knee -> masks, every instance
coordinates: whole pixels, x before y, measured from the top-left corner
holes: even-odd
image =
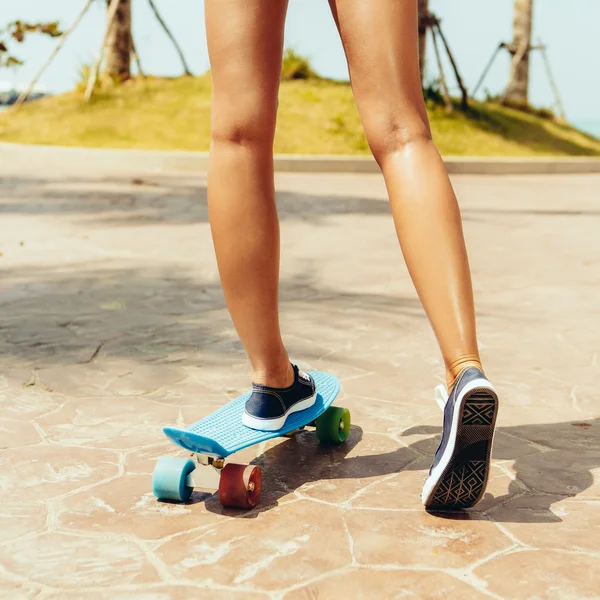
[[[272,130],[262,122],[262,123],[253,118],[249,119],[241,119],[238,117],[234,117],[224,122],[215,124],[212,126],[211,138],[212,144],[228,144],[243,147],[264,145],[273,143],[274,135],[274,128]]]
[[[374,157],[381,166],[391,156],[400,154],[410,147],[416,144],[428,143],[432,141],[431,131],[428,121],[420,116],[416,111],[408,111],[399,115],[380,112],[371,118],[365,119],[365,134]]]
[[[242,147],[268,144],[272,145],[274,140],[277,105],[272,106],[268,103],[258,101],[254,102],[236,103],[230,101],[219,106],[218,100],[214,103],[211,126],[211,143],[236,145]]]

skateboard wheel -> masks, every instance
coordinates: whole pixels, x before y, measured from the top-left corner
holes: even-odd
[[[349,410],[341,407],[336,407],[332,406],[325,411],[321,416],[316,419],[316,434],[320,442],[338,444],[343,443],[349,436],[351,419]]]
[[[262,484],[262,473],[260,467],[253,465],[244,465],[229,463],[222,469],[219,486],[219,501],[224,507],[250,509],[255,507],[259,501]]]
[[[193,491],[192,487],[187,486],[186,481],[188,475],[195,469],[195,462],[189,459],[169,457],[163,457],[158,460],[153,473],[152,482],[152,491],[156,498],[160,500],[168,500],[185,502],[189,499]]]

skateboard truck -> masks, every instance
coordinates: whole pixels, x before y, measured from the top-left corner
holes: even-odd
[[[206,489],[218,489],[219,501],[224,507],[250,509],[256,506],[260,496],[262,484],[262,475],[260,466],[230,463],[225,464],[224,458],[214,457],[199,454],[191,454],[195,460],[182,458],[164,457],[158,461],[153,474],[153,494],[161,500],[171,500],[187,502],[190,498],[195,488]],[[212,469],[196,468],[212,466]]]
[[[203,454],[193,453],[190,455],[192,460],[195,459],[196,463],[205,467],[210,466],[214,468],[210,470],[196,468],[187,475],[186,480],[186,486],[190,488],[195,488],[214,489],[219,487],[220,476],[223,468],[225,459],[210,456]]]
[[[224,458],[216,457],[210,455],[197,453],[192,453],[189,455],[193,458],[195,457],[197,462],[205,466],[212,466],[218,470],[222,469],[224,466]]]

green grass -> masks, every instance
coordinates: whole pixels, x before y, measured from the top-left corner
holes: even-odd
[[[19,112],[11,109],[0,114],[0,141],[39,144],[173,150],[209,150],[210,75],[195,78],[157,79],[131,82],[120,87],[98,92],[90,104],[85,104],[79,91],[26,104]],[[458,111],[448,116],[442,107],[432,104],[428,108],[435,140],[441,152],[446,155],[499,156],[585,155],[600,156],[600,141],[569,126],[492,103],[476,104],[466,113]],[[369,152],[349,85],[319,79],[284,81],[281,86],[279,116],[275,147],[276,153],[339,154],[365,154]]]

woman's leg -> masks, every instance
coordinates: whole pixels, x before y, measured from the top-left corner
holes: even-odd
[[[222,285],[232,319],[251,361],[254,382],[275,387],[287,387],[293,379],[293,372],[281,338],[278,313],[279,252],[279,226],[275,202],[273,163],[273,149],[287,0],[205,0],[207,35],[213,82],[212,117],[212,135],[208,181],[208,198],[210,221]]]
[[[477,343],[471,279],[458,205],[443,162],[432,140],[421,89],[419,72],[416,0],[329,0],[347,56],[353,89],[370,147],[382,170],[390,198],[397,233],[409,271],[437,338],[445,362],[448,386],[452,386],[458,374],[468,366],[481,367]]]

